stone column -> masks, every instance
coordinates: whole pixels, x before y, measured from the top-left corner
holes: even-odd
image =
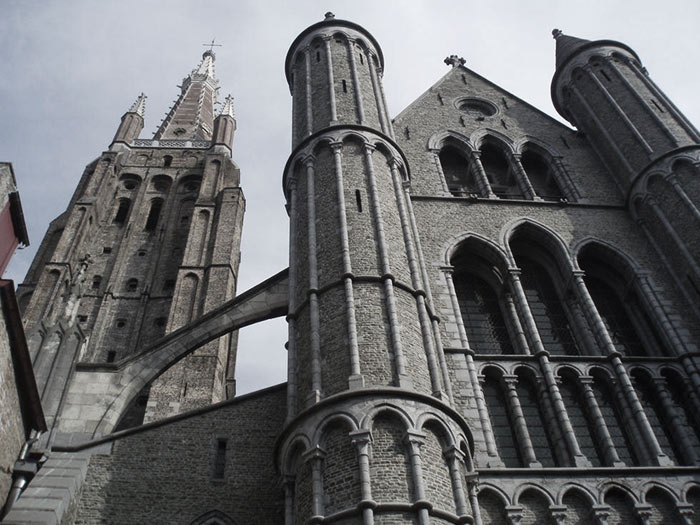
[[[329,103],[330,107],[331,123],[337,122],[337,106],[336,102],[332,55],[330,45],[331,37],[323,37],[327,60],[327,70],[329,90]]]
[[[367,50],[365,56],[368,62],[368,66],[370,73],[370,78],[372,83],[372,87],[378,112],[379,120],[382,132],[389,136],[391,136],[390,124],[387,123],[388,119],[382,97],[379,79],[377,78],[377,74],[374,68],[374,56]]]
[[[663,423],[668,424],[671,428],[672,437],[679,442],[681,446],[679,447],[682,452],[682,458],[690,465],[696,465],[700,463],[700,459],[696,454],[694,445],[690,439],[682,422],[678,413],[679,408],[681,411],[683,407],[676,407],[669,391],[668,391],[665,378],[659,377],[654,377],[652,381],[652,385],[656,399],[658,399],[667,418]]]
[[[348,56],[351,75],[352,78],[357,108],[357,118],[360,125],[365,125],[365,118],[362,97],[362,90],[360,89],[355,58],[355,44],[354,40],[348,38],[347,42],[348,44]]]
[[[548,358],[549,354],[544,347],[531,311],[523,288],[519,278],[520,269],[509,269],[510,281],[516,307],[524,323],[525,333],[528,339],[530,347],[538,358],[540,369],[543,375],[547,390],[552,402],[556,417],[563,434],[571,461],[574,466],[589,467],[590,463],[583,455],[578,444],[559,390]]]
[[[510,156],[511,163],[519,189],[526,199],[542,200],[536,193],[521,162],[521,154],[512,153]]]
[[[288,341],[287,346],[288,358],[287,407],[287,422],[295,416],[297,408],[297,393],[296,370],[297,364],[296,341],[296,282],[297,284],[296,273],[297,269],[296,265],[292,264],[289,269],[289,313],[287,317],[288,327]],[[295,179],[290,182],[290,227],[289,260],[293,261],[297,259],[296,249],[298,204],[297,183]]]
[[[309,47],[306,47],[303,52],[305,57],[306,77],[305,96],[306,94],[306,109],[307,131],[306,135],[309,136],[313,134],[313,99],[311,87],[311,51]]]
[[[294,525],[294,496],[295,484],[294,477],[288,475],[283,478],[283,485],[285,497],[285,525]]]
[[[445,278],[453,312],[454,317],[457,325],[461,344],[463,348],[471,385],[475,398],[479,419],[484,436],[485,443],[487,454],[491,457],[498,458],[498,454],[495,439],[491,425],[489,416],[480,382],[478,378],[476,368],[473,357],[474,352],[470,348],[459,305],[457,296],[452,277],[454,267],[442,267],[441,269]]]
[[[444,386],[449,402],[453,403],[452,392],[447,365],[442,346],[439,340],[439,330],[434,339],[433,322],[429,316],[425,293],[418,261],[408,212],[404,199],[403,182],[398,167],[398,159],[391,159],[390,164],[394,193],[397,205],[411,278],[411,283],[413,287],[423,343],[429,364],[432,356],[436,355],[442,376],[440,381]],[[441,388],[436,392],[434,387],[432,392],[442,398]]]
[[[324,518],[324,493],[322,472],[323,460],[326,454],[317,446],[304,455],[304,460],[311,463],[312,479],[312,515],[308,523],[321,523]]]
[[[560,185],[564,197],[570,201],[575,201],[578,194],[576,189],[569,177],[563,161],[563,157],[559,156],[554,156],[552,159],[554,164],[553,169],[555,174],[555,178]]]
[[[392,349],[394,354],[394,365],[400,386],[409,386],[410,382],[405,366],[405,360],[398,319],[394,289],[394,277],[391,273],[388,254],[388,250],[385,238],[384,227],[374,173],[372,154],[376,148],[366,143],[364,147],[365,164],[367,176],[368,192],[376,230],[376,241],[381,277],[383,284]],[[431,379],[434,372],[431,368]]]
[[[471,151],[471,160],[469,167],[472,171],[476,183],[482,197],[489,198],[494,198],[496,197],[492,190],[486,173],[480,159],[481,152],[477,151]]]
[[[463,517],[468,515],[468,510],[460,465],[463,460],[463,453],[457,447],[452,446],[443,452],[450,472],[455,502],[456,512],[458,516]]]
[[[478,479],[476,474],[468,474],[466,477],[467,488],[469,500],[472,511],[472,516],[474,525],[484,525],[481,517],[478,499]]]
[[[668,182],[670,182],[680,199],[687,205],[695,219],[700,223],[700,211],[697,206],[690,198],[680,184],[675,174],[673,174],[668,177]]]
[[[320,338],[320,325],[318,297],[318,282],[316,228],[315,197],[315,176],[314,165],[315,159],[312,155],[305,159],[307,182],[307,208],[308,218],[307,223],[309,282],[309,295],[311,355],[311,391],[306,401],[307,405],[313,405],[321,399],[321,361]]]
[[[515,345],[516,349],[520,354],[529,355],[530,351],[526,336],[518,315],[516,306],[510,291],[504,290],[502,296],[505,304],[505,308],[508,318],[508,329],[516,343]]]
[[[370,432],[365,430],[359,430],[350,433],[353,445],[355,445],[358,457],[359,469],[361,501],[359,505],[362,509],[363,525],[373,525],[374,521],[373,516],[373,509],[377,506],[376,502],[372,499],[371,489],[370,468],[369,460],[371,436]]]
[[[649,422],[626,369],[623,364],[619,353],[616,349],[601,317],[588,291],[583,278],[583,272],[573,272],[573,279],[574,287],[585,314],[601,346],[608,355],[619,384],[625,404],[629,403],[631,410],[630,417],[634,418],[636,424],[639,428],[642,439],[648,449],[653,461],[660,465],[672,465],[673,463],[661,449],[657,439]]]
[[[333,143],[331,147],[334,155],[334,166],[336,179],[339,221],[339,232],[343,265],[343,277],[345,297],[345,312],[347,320],[347,327],[348,347],[350,358],[351,375],[349,379],[349,389],[360,388],[364,386],[364,379],[361,373],[356,320],[353,284],[353,277],[350,253],[344,187],[342,160],[342,143]]]
[[[517,376],[506,376],[504,375],[502,379],[504,388],[506,389],[506,396],[507,407],[510,413],[512,422],[515,429],[516,438],[526,467],[542,467],[541,463],[537,460],[530,436],[527,427],[525,419],[519,400],[516,388],[517,380]]]
[[[700,277],[700,267],[693,256],[689,251],[685,243],[680,237],[673,226],[668,220],[666,216],[654,198],[649,196],[645,199],[654,212],[657,218],[685,260],[689,267],[695,275]]]
[[[444,196],[450,196],[452,195],[445,177],[439,157],[440,150],[436,149],[430,149],[429,153],[436,167],[439,177],[443,192]]]
[[[422,464],[422,460],[420,452],[420,448],[424,443],[425,439],[425,435],[411,431],[406,432],[405,441],[408,449],[411,474],[413,480],[414,494],[415,499],[413,506],[417,511],[419,525],[429,525],[429,514],[428,510],[432,505],[426,500],[424,486]]]
[[[584,401],[595,430],[595,436],[602,448],[606,466],[623,467],[626,465],[620,459],[610,434],[591,385],[593,382],[593,377],[589,376],[579,376],[578,380],[582,387]]]

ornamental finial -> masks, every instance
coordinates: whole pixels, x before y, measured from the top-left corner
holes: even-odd
[[[552,30],[552,32],[553,38],[556,39],[560,37],[563,33],[560,29],[556,29],[556,28]]]
[[[330,12],[326,12],[324,16],[326,21],[327,20],[334,19],[335,17],[334,13]]]
[[[454,68],[458,66],[463,66],[466,62],[466,60],[462,57],[458,57],[458,55],[451,55],[447,57],[446,57],[444,61],[445,65],[450,65]]]
[[[234,117],[233,98],[230,94],[225,97],[224,104],[220,113],[219,116],[225,115],[226,116]]]
[[[145,105],[146,95],[142,92],[135,101],[129,109],[129,112],[136,113],[142,117],[144,116],[145,110]]]

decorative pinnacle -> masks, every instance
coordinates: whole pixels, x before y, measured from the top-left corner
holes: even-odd
[[[146,95],[142,92],[135,101],[130,108],[128,112],[135,113],[143,117],[145,112],[145,105]]]
[[[456,55],[450,55],[444,59],[444,63],[447,65],[451,65],[453,68],[461,65],[463,67],[466,62],[466,61],[463,57],[459,57]]]
[[[554,28],[552,31],[553,38],[556,39],[562,36],[563,32],[559,29]]]
[[[234,116],[233,98],[230,94],[225,97],[224,104],[220,113],[219,116],[225,115],[233,118]]]
[[[325,20],[334,19],[335,17],[334,13],[330,12],[326,12],[324,16],[325,18]]]

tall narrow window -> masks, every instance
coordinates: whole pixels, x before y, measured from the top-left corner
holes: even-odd
[[[92,285],[92,289],[99,289],[100,287],[101,282],[102,278],[100,275],[95,275],[93,278]]]
[[[131,203],[130,199],[126,198],[120,198],[118,208],[112,223],[122,226],[125,223],[128,217]]]
[[[151,202],[151,206],[144,230],[147,231],[154,231],[156,228],[158,223],[163,201],[162,199],[153,199]]]
[[[170,167],[172,163],[173,157],[169,155],[165,155],[163,158],[163,163],[164,167]]]
[[[217,439],[215,446],[215,455],[213,465],[213,477],[217,479],[223,479],[225,476],[226,459],[227,443],[227,439]]]

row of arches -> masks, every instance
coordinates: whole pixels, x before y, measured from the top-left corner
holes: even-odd
[[[626,487],[617,483],[605,483],[595,495],[584,487],[567,483],[554,498],[546,488],[532,483],[524,484],[518,488],[512,500],[494,484],[486,483],[480,486],[478,497],[481,519],[483,525],[508,525],[515,523],[522,525],[556,525],[562,523],[574,525],[586,525],[596,523],[611,525],[695,523],[700,515],[700,486],[693,484],[687,487],[682,498],[660,483],[652,483],[644,487],[640,494],[636,495]]]
[[[427,521],[428,511],[450,517],[450,522],[456,522],[458,516],[470,516],[475,493],[470,501],[465,479],[472,466],[467,441],[463,435],[456,436],[442,418],[432,412],[422,413],[416,425],[405,412],[391,405],[384,405],[370,410],[360,423],[349,413],[332,414],[318,426],[310,439],[302,435],[290,439],[283,465],[288,516],[295,516],[295,522],[300,523],[312,516],[331,516],[350,513],[363,506],[361,502],[373,501],[376,515],[381,514],[390,520],[394,511],[411,517],[424,512]]]
[[[626,255],[603,242],[589,241],[578,248],[574,258],[555,234],[529,220],[510,231],[505,250],[488,241],[472,235],[458,245],[450,260],[454,272],[451,278],[460,309],[459,318],[464,329],[464,340],[476,354],[534,354],[542,348],[552,355],[607,355],[612,352],[630,356],[667,356],[676,354],[678,342],[667,332],[669,325],[647,275],[636,267]]]
[[[473,141],[455,133],[447,133],[431,139],[429,146],[438,159],[437,164],[443,184],[452,195],[460,197],[474,196],[488,198],[560,201],[564,199],[571,201],[576,200],[576,193],[559,156],[553,153],[547,148],[533,141],[526,141],[516,147],[506,138],[494,132],[478,137]]]
[[[482,389],[499,457],[506,467],[562,467],[575,465],[565,444],[566,438],[553,398],[542,377],[535,368],[521,364],[510,375],[496,364],[488,364],[481,368]],[[558,391],[580,452],[591,467],[655,465],[655,457],[650,452],[637,422],[626,394],[610,369],[595,365],[583,376],[567,365],[557,370]],[[685,377],[675,369],[665,368],[655,377],[642,367],[633,367],[630,372],[636,395],[640,399],[643,412],[663,453],[675,463],[681,465],[696,465],[700,460],[700,402]]]

